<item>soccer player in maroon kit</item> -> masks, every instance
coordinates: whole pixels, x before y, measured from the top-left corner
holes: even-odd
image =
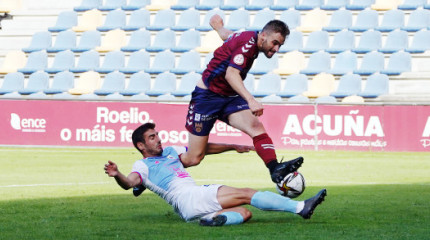
[[[243,81],[257,56],[261,51],[270,59],[284,43],[290,32],[287,25],[283,22],[278,20],[273,20],[267,23],[261,32],[255,31],[234,32],[225,28],[222,19],[219,15],[214,15],[210,21],[212,28],[217,31],[221,39],[225,41],[223,45],[216,49],[213,57],[205,70],[192,95],[186,120],[186,128],[189,132],[188,151],[180,156],[182,162],[185,167],[198,165],[204,157],[208,144],[209,134],[216,120],[219,119],[249,135],[253,140],[255,150],[270,171],[272,181],[279,184],[288,173],[298,170],[303,162],[303,158],[299,157],[293,160],[285,162],[278,162],[272,141],[258,117],[262,115],[264,108],[245,87]],[[240,152],[250,149],[242,149],[237,145],[232,144],[231,149]]]

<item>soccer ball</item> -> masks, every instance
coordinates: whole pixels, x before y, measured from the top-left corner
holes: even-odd
[[[289,174],[280,182],[280,183],[276,185],[278,192],[282,195],[291,198],[295,198],[301,195],[305,189],[305,180],[302,174],[298,172],[294,172]]]

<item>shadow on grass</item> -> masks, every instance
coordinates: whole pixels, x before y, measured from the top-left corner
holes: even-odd
[[[0,223],[1,239],[214,239],[340,239],[426,239],[430,234],[428,226],[430,222],[429,212],[430,184],[422,185],[376,185],[354,186],[329,186],[327,199],[316,211],[311,220],[304,220],[294,214],[279,212],[265,212],[249,206],[254,216],[248,223],[238,226],[226,226],[219,228],[200,227],[197,223],[184,223],[170,206],[153,193],[146,193],[137,198],[131,195],[112,195],[12,201],[0,202]],[[315,194],[320,188],[308,187],[303,195],[297,200],[302,200]],[[273,189],[259,189],[265,191],[273,191]]]

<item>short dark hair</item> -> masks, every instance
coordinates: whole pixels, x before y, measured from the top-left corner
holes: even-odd
[[[145,140],[143,136],[147,130],[148,131],[150,129],[155,129],[155,124],[153,123],[146,123],[136,128],[138,129],[135,129],[132,135],[132,139],[134,147],[140,152],[142,151],[137,147],[137,143],[140,142],[145,143]]]
[[[263,27],[262,32],[270,32],[279,33],[283,36],[285,37],[289,35],[290,33],[290,31],[287,25],[287,24],[282,21],[278,20],[275,19],[270,21]]]

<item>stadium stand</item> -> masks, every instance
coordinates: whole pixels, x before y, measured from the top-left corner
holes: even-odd
[[[333,92],[329,95],[338,98],[344,98],[348,96],[356,95],[361,92],[361,86],[362,78],[357,74],[349,73],[340,77],[340,79],[336,91]]]
[[[142,51],[136,51],[132,53],[131,54],[128,58],[128,62],[126,66],[122,68],[118,70],[123,73],[130,74],[136,73],[140,71],[148,69],[150,64],[150,56],[148,52],[144,51],[140,50]]]
[[[209,11],[204,15],[204,18],[200,25],[195,28],[196,30],[201,31],[211,31],[213,30],[210,25],[209,23],[210,19],[213,15],[217,14],[223,19],[225,19],[225,15],[224,11],[220,11],[219,9],[213,9]]]
[[[192,8],[184,11],[180,14],[178,22],[170,28],[171,30],[176,31],[186,31],[194,28],[200,25],[200,12]]]
[[[183,53],[194,49],[197,47],[199,47],[201,43],[200,38],[200,33],[197,31],[191,29],[187,31],[182,34],[177,45],[173,47],[170,48],[171,51],[176,53],[177,52]]]
[[[74,73],[80,73],[85,72],[92,71],[99,67],[100,63],[100,56],[98,52],[94,50],[88,50],[90,51],[83,52],[80,56],[77,65],[69,70],[70,71]]]
[[[290,30],[290,31],[296,29],[297,26],[300,26],[301,22],[301,17],[300,12],[294,9],[288,9],[290,10],[283,11],[279,17],[279,19],[287,24]]]
[[[112,51],[105,54],[104,60],[101,66],[97,68],[93,70],[99,73],[108,73],[119,70],[125,66],[125,54],[121,51]]]
[[[48,31],[53,32],[59,32],[63,31],[68,30],[77,25],[78,23],[78,16],[77,12],[73,11],[64,11],[59,14],[56,22],[54,26],[48,28]]]
[[[67,71],[72,68],[73,68],[75,63],[74,54],[73,52],[69,50],[64,50],[66,51],[62,51],[55,55],[55,57],[52,66],[43,70],[46,72],[52,74],[58,73],[63,71]]]
[[[247,10],[254,11],[264,10],[262,9],[269,8],[272,4],[273,6],[274,1],[272,0],[249,0],[249,3],[245,5],[245,9]]]
[[[48,61],[48,56],[46,51],[44,50],[40,50],[42,51],[33,52],[29,54],[27,60],[26,64],[23,68],[19,68],[18,71],[23,73],[26,74],[30,74],[38,71],[42,71],[47,67]]]
[[[125,76],[123,73],[119,72],[112,72],[107,74],[104,78],[104,80],[102,86],[98,89],[94,90],[94,94],[102,96],[104,96],[118,92],[125,89]]]
[[[126,34],[123,30],[117,29],[113,30],[111,30],[107,32],[105,36],[102,39],[101,45],[95,48],[96,51],[104,53],[104,52],[117,51],[121,49],[121,47],[125,46],[126,44]]]
[[[230,15],[230,17],[229,17],[225,27],[228,29],[235,31],[237,31],[241,29],[247,29],[245,28],[249,27],[250,21],[250,16],[248,11],[241,9],[237,9],[239,10],[234,10]]]
[[[100,26],[96,28],[99,31],[104,32],[116,29],[120,29],[126,25],[126,14],[123,10],[119,9],[115,9],[117,10],[109,11],[106,16],[104,23]]]
[[[94,9],[96,9],[103,4],[103,0],[82,0],[81,4],[80,5],[75,7],[74,10],[74,11],[78,12],[82,12]]]
[[[371,5],[371,9],[372,9],[380,11],[385,11],[393,9],[396,9],[399,4],[401,0],[375,0],[375,3]]]
[[[23,73],[19,72],[14,72],[6,74],[3,80],[3,83],[0,88],[0,93],[1,95],[11,93],[17,92],[19,90],[24,88],[24,82],[25,78]]]
[[[101,81],[100,74],[96,72],[92,71],[87,71],[89,72],[82,73],[77,80],[74,88],[70,89],[69,89],[68,93],[74,95],[79,95],[92,93],[97,89],[100,87]]]
[[[296,28],[296,30],[304,32],[311,32],[315,31],[322,30],[323,27],[327,25],[328,18],[326,12],[322,10],[318,9],[314,9],[305,13],[307,14],[302,18],[301,25]]]
[[[27,95],[35,93],[40,92],[48,88],[49,84],[49,75],[45,72],[41,71],[37,71],[37,72],[32,73],[29,77],[27,85],[23,88],[19,90],[18,91],[19,94],[23,95]]]
[[[81,36],[78,44],[76,47],[72,47],[71,49],[74,53],[75,52],[79,53],[91,50],[101,45],[101,34],[99,31],[93,30],[89,31],[83,32]]]
[[[370,29],[375,29],[378,25],[378,13],[376,10],[368,9],[367,9],[360,12],[359,13],[356,19],[356,22],[348,29],[357,32],[364,32]]]
[[[171,8],[173,10],[179,10],[177,11],[186,10],[192,8],[198,4],[199,2],[199,0],[177,0],[177,2],[169,8]]]
[[[412,42],[409,47],[404,50],[408,52],[411,53],[423,53],[428,50],[430,50],[430,40],[429,42],[430,36],[430,31],[425,29],[417,32],[415,34],[413,38]]]
[[[250,25],[250,26],[246,28],[246,30],[253,31],[260,31],[268,21],[273,20],[275,17],[275,12],[271,10],[268,9],[264,9],[264,10],[259,11],[255,14],[254,19]]]
[[[396,29],[396,30],[389,32],[387,37],[385,43],[378,51],[385,53],[393,53],[398,51],[403,50],[408,47],[408,36],[407,32],[402,30]]]
[[[165,9],[157,12],[154,18],[154,20],[150,25],[146,27],[147,30],[154,31],[159,31],[167,29],[175,25],[175,13],[173,10],[169,9]]]
[[[78,23],[76,26],[72,27],[72,30],[76,32],[83,32],[87,31],[94,30],[103,23],[103,18],[102,14],[99,10],[95,9],[91,9],[93,10],[86,11],[80,16],[78,18]]]
[[[356,70],[352,72],[360,75],[370,75],[376,72],[378,72],[384,69],[384,57],[383,53],[375,51],[373,51],[366,53],[363,57],[361,62],[361,66]]]
[[[346,5],[346,9],[351,10],[363,10],[371,6],[375,1],[376,0],[352,0],[352,2],[351,3]]]
[[[360,53],[366,53],[371,51],[380,49],[382,46],[382,36],[381,32],[372,30],[368,30],[362,34],[359,40],[357,47],[352,49],[353,52]]]
[[[99,5],[98,10],[103,11],[112,11],[120,8],[124,5],[126,5],[126,0],[105,0],[103,5],[100,6]]]
[[[279,51],[281,53],[283,53],[298,50],[303,48],[303,34],[302,32],[293,30],[293,31],[290,32],[290,34],[283,45],[281,47]]]
[[[189,51],[181,55],[178,63],[176,67],[169,71],[175,74],[187,74],[187,73],[196,71],[201,68],[200,67],[200,54],[197,52],[193,51]]]
[[[287,100],[290,103],[306,103],[310,102],[310,99],[308,97],[301,95],[297,95],[292,97]]]
[[[335,97],[331,96],[320,96],[315,99],[315,103],[319,104],[336,103],[337,101]]]
[[[313,78],[309,86],[308,90],[301,94],[309,98],[315,98],[325,96],[329,96],[331,92],[335,91],[335,79],[333,75],[326,73],[320,73],[313,77]]]
[[[126,96],[131,96],[136,95],[143,94],[148,90],[150,89],[151,83],[151,76],[147,73],[142,72],[138,72],[131,75],[127,88],[119,91],[120,94]]]
[[[255,76],[252,74],[247,74],[247,75],[244,81],[245,88],[249,91],[252,92],[255,90]]]
[[[221,6],[222,2],[221,0],[200,0],[199,3],[199,4],[194,5],[195,9],[203,11],[208,11],[213,9],[218,8]]]
[[[237,10],[241,8],[243,8],[248,4],[249,0],[224,0],[220,7],[218,7],[222,10],[232,11]]]
[[[151,3],[151,1],[149,0],[129,0],[128,4],[124,5],[121,6],[121,9],[127,11],[133,11],[140,10],[140,9],[145,7]]]
[[[175,57],[174,53],[169,50],[165,50],[167,51],[160,52],[156,54],[154,59],[152,63],[149,68],[144,71],[151,74],[160,74],[170,70],[174,68],[175,66]]]
[[[195,50],[198,52],[203,53],[207,53],[215,51],[216,48],[222,44],[222,40],[219,37],[217,32],[215,31],[211,31],[206,34],[206,36],[205,34],[201,40],[201,46],[196,48]]]
[[[52,42],[52,38],[51,33],[47,31],[42,31],[44,32],[38,32],[33,35],[30,45],[28,47],[22,48],[22,51],[26,53],[34,52],[36,51],[45,50],[50,47],[51,47]]]
[[[25,53],[19,50],[14,50],[16,51],[9,51],[5,57],[5,58],[1,67],[0,68],[0,74],[15,73],[19,68],[23,68],[25,66],[27,59]]]
[[[398,51],[400,52],[396,52],[391,55],[390,55],[388,63],[386,68],[379,72],[385,74],[390,75],[399,75],[404,72],[408,72],[411,71],[411,57],[410,53],[402,51]]]
[[[151,52],[160,52],[171,48],[175,46],[175,42],[176,38],[175,36],[175,32],[169,29],[165,29],[157,33],[154,40],[150,46],[146,47],[146,51]]]
[[[329,46],[329,36],[328,32],[318,30],[320,31],[314,31],[310,33],[307,39],[307,41],[303,48],[299,49],[301,52],[308,53],[312,53],[323,50],[327,49]]]
[[[256,88],[255,91],[251,92],[253,96],[258,97],[263,97],[268,96],[274,94],[278,94],[281,88],[281,78],[279,75],[272,73],[267,73],[261,76]]]
[[[268,58],[263,54],[265,53],[259,53],[259,54],[258,58],[254,61],[254,63],[252,67],[249,71],[249,73],[256,75],[262,75],[266,73],[270,72],[277,68],[278,68],[279,64],[278,63],[278,55],[274,55],[272,58]]]
[[[310,56],[306,67],[299,72],[308,75],[315,75],[319,73],[328,71],[329,70],[331,65],[330,54],[324,51],[321,51],[313,53]]]
[[[121,51],[128,52],[133,52],[141,50],[146,48],[150,46],[151,36],[150,32],[146,30],[142,29],[140,30],[134,31],[132,32],[127,45],[123,47],[121,47]]]
[[[302,0],[299,4],[295,6],[295,9],[298,10],[302,11],[305,10],[313,10],[313,9],[321,7],[321,5],[325,2],[322,0]]]
[[[352,73],[357,67],[357,55],[353,52],[349,51],[345,51],[336,55],[334,63],[332,68],[326,72],[333,74],[334,75],[343,75],[348,73]]]
[[[186,74],[181,78],[180,83],[177,89],[171,92],[171,93],[173,96],[182,97],[186,96],[191,94],[191,93],[195,88],[196,84],[199,79],[201,79],[201,75],[197,73],[193,72],[190,72]]]
[[[363,103],[365,102],[363,97],[355,95],[351,95],[353,96],[348,96],[343,98],[341,101],[343,103],[347,103],[358,104]]]
[[[72,49],[72,48],[76,47],[76,45],[77,37],[75,32],[70,30],[64,30],[66,31],[59,32],[55,39],[55,41],[52,47],[49,47],[46,49],[48,53],[55,53],[63,51]]]
[[[321,5],[320,8],[324,10],[334,11],[335,10],[339,10],[340,8],[344,8],[349,2],[349,0],[327,0],[327,2],[326,3]]]
[[[74,74],[68,71],[64,71],[56,74],[55,75],[52,82],[52,85],[43,91],[46,94],[57,94],[66,93],[70,88],[71,90],[74,86]]]
[[[273,5],[270,6],[271,11],[272,10],[279,11],[283,11],[296,8],[294,7],[299,4],[299,0],[275,0]]]
[[[298,73],[305,67],[305,57],[303,53],[298,51],[292,51],[283,55],[279,60],[279,67],[273,70],[274,73],[281,75],[288,75]]]
[[[308,90],[308,79],[306,75],[297,73],[291,75],[286,78],[286,80],[285,84],[283,88],[278,94],[279,96],[284,97],[291,97],[299,95]]]
[[[415,10],[420,7],[423,7],[427,1],[425,0],[404,0],[401,4],[397,6],[398,9],[403,10]]]
[[[375,73],[368,77],[366,83],[364,90],[358,94],[360,96],[364,98],[375,98],[383,94],[387,94],[389,90],[389,79],[387,75],[378,73]]]
[[[412,11],[408,19],[407,24],[403,27],[400,29],[410,32],[414,32],[430,27],[430,12],[427,10],[422,9],[419,9]]]
[[[400,28],[404,26],[405,16],[404,12],[395,8],[384,13],[384,15],[381,24],[377,27],[374,29],[383,32],[389,32]]]
[[[341,9],[343,10],[338,10],[334,12],[331,16],[330,21],[328,25],[322,28],[322,30],[329,32],[337,32],[348,28],[352,26],[352,15],[351,11]]]
[[[156,76],[153,87],[149,90],[145,93],[149,96],[158,96],[170,93],[176,89],[176,76],[172,73],[168,72],[164,72]]]
[[[147,10],[152,11],[158,11],[166,9],[170,9],[171,6],[175,4],[175,0],[151,0],[151,4],[147,5],[146,8]]]
[[[144,9],[140,9],[132,12],[130,15],[128,23],[125,26],[121,27],[122,30],[127,31],[135,31],[140,29],[145,28],[150,25],[150,13],[148,10]]]
[[[351,50],[354,48],[355,44],[355,36],[353,32],[346,29],[343,30],[338,32],[334,35],[334,37],[332,43],[329,48],[325,49],[327,52],[332,53],[339,53],[344,51]]]

